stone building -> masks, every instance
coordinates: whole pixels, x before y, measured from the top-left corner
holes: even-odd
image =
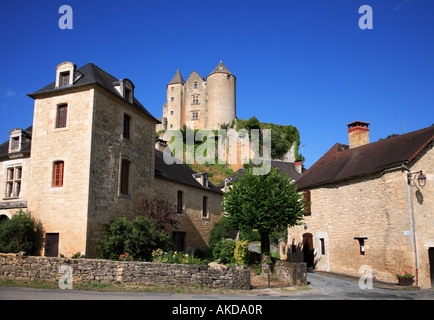
[[[376,279],[396,283],[396,274],[408,272],[418,276],[417,284],[425,288],[434,285],[434,153],[433,146],[434,126],[369,144],[369,123],[357,121],[348,125],[349,145],[337,143],[296,181],[299,190],[305,192],[305,196],[311,205],[302,225],[288,229],[288,247],[290,252],[302,247],[303,256],[309,267],[319,270],[361,276],[360,268],[371,268]],[[407,168],[412,172],[411,193]],[[418,178],[426,177],[426,184],[419,183]],[[415,246],[413,227],[416,231],[416,251]],[[411,216],[414,211],[414,224]]]
[[[220,129],[221,124],[229,124],[236,118],[236,77],[228,70],[221,60],[216,68],[205,78],[200,76],[196,71],[192,72],[186,82],[178,69],[166,88],[167,92],[166,101],[163,107],[163,117],[160,119],[162,123],[156,127],[157,131],[164,130],[176,130],[183,129],[184,125],[194,126],[194,129]]]
[[[0,146],[0,178],[2,182],[0,189],[3,195],[0,202],[0,220],[9,219],[20,207],[29,209],[35,217],[41,221],[45,232],[45,244],[42,254],[48,256],[69,255],[79,252],[90,257],[96,256],[95,244],[101,233],[103,223],[114,217],[124,216],[133,217],[141,212],[145,199],[164,197],[174,199],[172,204],[175,208],[177,191],[184,191],[183,215],[179,215],[183,241],[177,248],[184,250],[206,247],[209,226],[221,212],[220,204],[221,192],[210,184],[191,187],[192,173],[182,179],[173,178],[178,172],[186,169],[185,163],[169,165],[158,163],[162,173],[156,170],[156,160],[160,159],[155,148],[155,126],[159,123],[134,96],[134,83],[128,79],[117,79],[92,63],[87,64],[79,69],[71,61],[57,65],[54,82],[29,95],[35,100],[33,126],[25,130],[15,129],[10,132],[10,140]],[[198,213],[196,197],[206,198],[206,216]],[[186,225],[183,220],[193,221]],[[196,213],[200,219],[193,218]]]

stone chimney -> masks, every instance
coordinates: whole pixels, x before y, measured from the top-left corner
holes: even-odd
[[[302,174],[302,161],[297,161],[294,163],[295,169],[299,174]]]
[[[370,123],[359,121],[354,121],[354,122],[347,124],[348,128],[349,141],[349,145],[350,149],[353,148],[361,146],[367,144],[369,144],[369,127]]]

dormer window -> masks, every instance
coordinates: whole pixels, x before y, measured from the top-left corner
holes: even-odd
[[[23,134],[23,130],[18,128],[14,129],[9,132],[10,137],[9,144],[9,153],[13,153],[21,151],[22,140]]]
[[[203,186],[206,187],[208,187],[208,174],[206,173],[197,173],[193,174],[193,176],[196,180],[198,182]]]
[[[13,137],[11,140],[11,148],[12,152],[14,150],[21,149],[19,148],[19,144],[20,138],[18,137]]]
[[[73,84],[74,80],[74,75],[76,76],[76,80],[82,76],[76,69],[76,65],[71,62],[63,62],[56,67],[56,87],[60,88],[69,86]]]

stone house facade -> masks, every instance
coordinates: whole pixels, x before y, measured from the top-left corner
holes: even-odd
[[[337,143],[296,181],[299,190],[305,193],[305,197],[311,204],[310,209],[304,219],[303,225],[288,229],[288,251],[301,251],[305,262],[309,267],[319,270],[361,276],[364,265],[371,269],[376,279],[396,283],[396,274],[407,272],[417,275],[416,284],[422,287],[432,287],[434,280],[434,152],[433,147],[434,127],[430,127],[373,143],[369,143],[369,124],[358,121],[348,125],[350,146]],[[411,203],[413,197],[416,236],[416,251],[415,249]],[[412,172],[412,180],[413,193],[411,198],[406,167]],[[416,179],[422,175],[426,177],[426,183],[423,188]]]
[[[167,194],[173,189],[176,195],[176,188],[172,183],[156,182],[155,159],[155,126],[159,123],[134,96],[134,84],[128,79],[117,79],[90,62],[79,69],[71,62],[64,62],[56,67],[56,81],[29,95],[35,100],[33,126],[25,130],[15,129],[10,132],[11,140],[0,146],[0,174],[3,196],[0,203],[0,219],[9,219],[18,207],[28,208],[35,217],[41,221],[45,232],[43,255],[50,256],[70,256],[78,252],[93,258],[96,254],[95,244],[101,233],[103,223],[114,217],[126,216],[133,217],[141,212],[145,199],[161,196],[162,189]],[[199,226],[185,230],[187,239],[198,237],[192,232],[198,232],[204,239],[197,247],[207,245],[207,236]],[[216,200],[209,203],[208,210],[213,215],[220,215],[220,203]],[[222,196],[211,185],[202,188],[201,194],[211,194],[209,198]],[[19,182],[21,191],[18,197],[8,191],[12,184],[15,189]],[[187,165],[177,163],[169,173],[173,174]],[[189,241],[190,247],[183,246],[183,251],[195,246],[194,240]],[[20,144],[23,152],[9,149]],[[13,168],[14,174],[21,176],[19,181],[15,176],[8,179]],[[23,136],[16,142],[15,134]],[[183,185],[187,181],[179,180],[178,184]],[[194,193],[197,189],[187,190]]]

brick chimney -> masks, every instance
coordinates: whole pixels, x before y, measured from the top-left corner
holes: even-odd
[[[296,161],[294,165],[295,167],[295,169],[298,173],[302,174],[302,161]]]
[[[347,124],[348,128],[349,141],[349,145],[350,149],[353,148],[361,146],[367,144],[369,144],[369,127],[370,123],[359,121],[354,121],[354,122]]]

